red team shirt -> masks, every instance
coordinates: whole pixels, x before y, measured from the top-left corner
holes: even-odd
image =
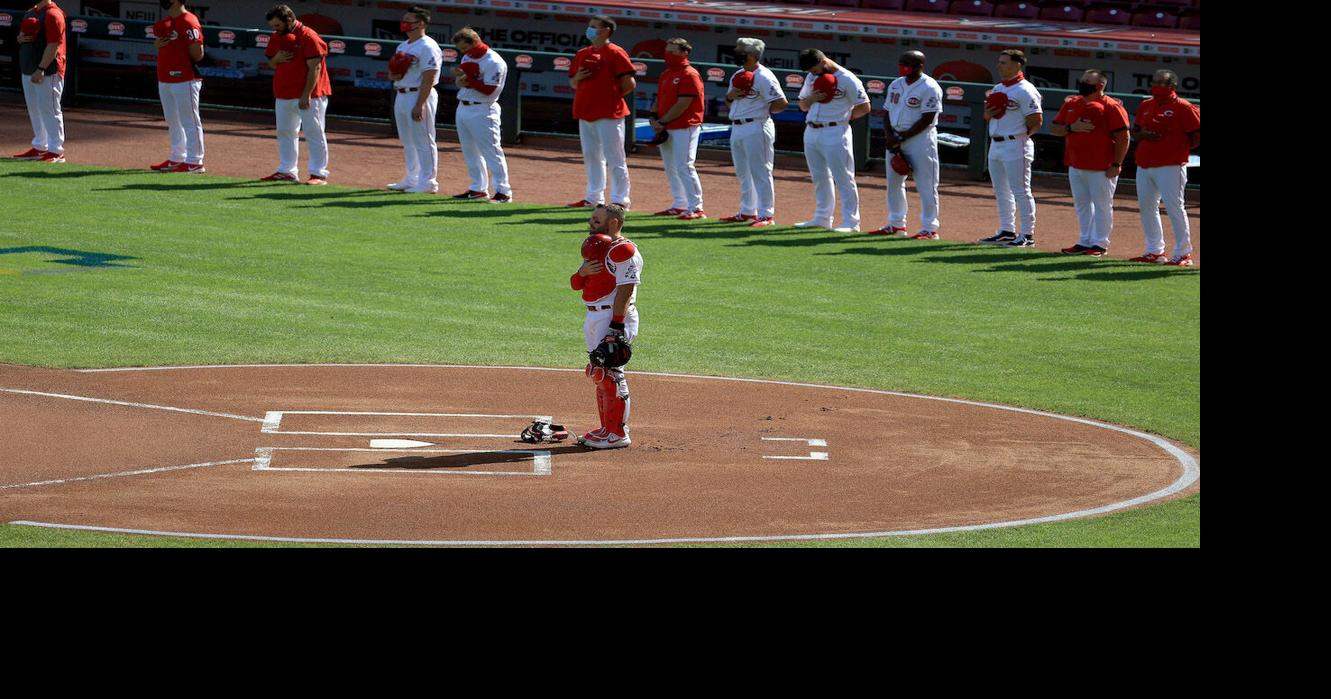
[[[682,129],[702,124],[705,104],[703,99],[704,91],[703,81],[698,71],[688,64],[678,68],[665,70],[658,79],[659,114],[664,115],[673,107],[680,97],[693,96],[693,100],[683,114],[671,122],[664,124],[667,130]]]
[[[623,119],[630,113],[619,86],[620,78],[626,75],[635,75],[636,71],[627,53],[618,45],[609,42],[599,50],[589,45],[578,51],[573,60],[569,72],[570,78],[577,73],[590,56],[597,55],[601,61],[594,67],[592,76],[579,83],[575,93],[573,108],[574,117],[581,120],[592,121],[609,118]]]
[[[46,9],[43,24],[44,37],[47,44],[54,44],[58,46],[55,59],[44,74],[64,77],[66,62],[66,47],[65,34],[66,24],[64,12],[53,2]],[[41,13],[34,6],[24,15],[34,17]]]
[[[613,293],[618,285],[616,275],[610,270],[608,265],[603,265],[603,269],[599,273],[584,278],[575,272],[571,277],[571,287],[575,290],[581,290],[584,302],[590,303],[600,300]],[[630,261],[637,252],[635,244],[622,238],[622,242],[618,242],[612,246],[607,255],[608,260],[615,264],[620,264]]]
[[[1162,135],[1158,140],[1139,140],[1135,156],[1138,167],[1154,167],[1187,165],[1191,148],[1190,134],[1200,130],[1200,117],[1198,108],[1186,100],[1179,98],[1163,101],[1152,98],[1143,101],[1137,109],[1135,122],[1138,127]]]
[[[331,86],[326,63],[328,46],[317,33],[303,23],[297,22],[291,34],[274,33],[265,52],[270,59],[282,50],[289,51],[294,55],[291,60],[276,66],[273,85],[275,99],[300,99],[303,95],[309,71],[308,60],[319,58],[321,70],[311,95],[312,99],[331,96]]]
[[[158,50],[157,77],[159,82],[168,83],[179,83],[200,79],[189,53],[190,46],[194,44],[203,44],[203,35],[200,22],[193,13],[186,11],[180,16],[174,18],[168,17],[162,20],[170,30],[164,35],[173,38],[170,42]]]
[[[1112,166],[1114,159],[1113,135],[1129,127],[1128,116],[1121,102],[1107,96],[1091,99],[1078,95],[1067,98],[1053,122],[1067,127],[1081,120],[1087,120],[1096,127],[1093,131],[1084,133],[1069,131],[1065,139],[1064,164],[1069,167],[1086,170],[1105,170]]]

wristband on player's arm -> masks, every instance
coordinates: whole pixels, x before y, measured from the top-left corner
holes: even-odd
[[[621,331],[625,329],[624,320],[624,316],[614,316],[609,324],[609,328],[613,330],[621,330]]]

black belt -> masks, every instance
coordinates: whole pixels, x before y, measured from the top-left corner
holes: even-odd
[[[487,104],[483,102],[478,102],[460,101],[461,104],[465,106],[473,106]]]
[[[757,118],[747,118],[749,119],[733,120],[731,122],[732,125],[739,125],[754,122],[758,120]]]
[[[999,142],[1012,140],[1013,141],[1017,140],[1021,137],[1017,135],[1010,136],[992,136],[991,139],[992,142]]]
[[[840,123],[836,122],[830,122],[822,124],[811,122],[810,121],[807,125],[812,128],[818,129],[822,128],[833,127],[837,126]]]
[[[418,87],[413,87],[411,88],[397,88],[397,93],[405,93],[416,92],[420,91]]]
[[[611,305],[596,306],[594,305],[587,305],[587,309],[590,311],[609,310],[614,307]]]

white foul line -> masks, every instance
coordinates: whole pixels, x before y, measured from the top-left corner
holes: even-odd
[[[0,485],[0,490],[63,484],[82,481],[151,474],[232,464],[253,462],[255,459],[237,459],[232,460],[182,465],[111,473],[61,479],[9,485]]]
[[[0,387],[0,392],[25,395],[30,395],[107,404],[193,414],[256,422],[263,422],[262,418],[244,416],[184,408],[130,402],[81,396],[69,395]]]

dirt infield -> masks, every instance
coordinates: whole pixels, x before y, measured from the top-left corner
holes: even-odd
[[[110,111],[103,109],[74,109],[65,111],[68,162],[127,168],[144,168],[167,157],[167,132],[159,110],[147,105]],[[277,151],[271,116],[204,111],[206,164],[210,174],[256,178],[271,173],[276,165]],[[582,198],[585,177],[576,142],[543,141],[505,148],[517,201],[556,205]],[[403,166],[401,145],[382,128],[331,119],[329,129],[331,178],[336,184],[377,189],[400,178]],[[995,202],[989,184],[967,180],[962,172],[944,171],[941,187],[941,236],[946,240],[972,241],[995,230]],[[1036,179],[1038,248],[1051,251],[1076,243],[1078,229],[1067,179],[1054,177]],[[801,157],[779,157],[776,175],[777,223],[786,225],[807,219],[813,212],[812,186]],[[701,154],[698,165],[708,211],[714,218],[734,213],[738,204],[738,184],[726,152]],[[672,204],[659,157],[652,147],[644,146],[629,161],[635,211],[652,212]],[[1115,200],[1116,224],[1110,255],[1122,258],[1140,255],[1144,248],[1134,188],[1123,184]],[[32,135],[20,97],[0,93],[0,146],[5,154],[24,150]],[[452,131],[439,130],[439,177],[442,196],[467,189],[466,166]],[[858,174],[863,229],[869,230],[886,224],[885,181],[881,173]],[[1189,192],[1189,208],[1195,259],[1200,265],[1200,192]],[[918,227],[918,202],[911,184],[909,229]]]
[[[514,438],[532,416],[550,415],[577,431],[594,427],[590,384],[580,371],[490,367],[312,365],[69,371],[0,367],[0,520],[95,529],[290,540],[456,544],[580,544],[823,538],[967,528],[1085,516],[1193,492],[1200,488],[1197,457],[1159,438],[1085,420],[997,406],[876,391],[704,377],[632,374],[634,446],[604,453],[562,444],[526,445]],[[384,437],[421,440],[432,446],[392,451],[371,449],[368,440]]]

